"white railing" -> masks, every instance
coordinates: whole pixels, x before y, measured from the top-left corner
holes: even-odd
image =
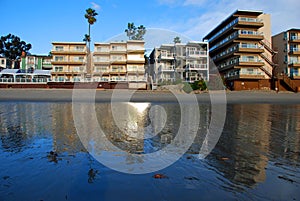
[[[187,67],[188,70],[206,70],[207,68],[207,64],[188,64]]]
[[[30,83],[46,83],[53,80],[50,79],[52,78],[32,78],[34,79],[26,78],[15,78],[17,79],[11,78],[0,78],[0,83],[25,83],[23,84]]]
[[[263,49],[263,46],[259,46],[254,44],[239,44],[238,47],[240,48],[244,48],[259,49]]]
[[[254,18],[242,17],[237,18],[240,20],[238,21],[251,22],[262,22],[262,19]]]
[[[206,51],[196,50],[188,50],[187,52],[187,56],[206,56],[207,54],[207,52]]]
[[[164,71],[174,71],[174,66],[172,65],[173,66],[164,65],[160,65],[158,69],[159,72]]]

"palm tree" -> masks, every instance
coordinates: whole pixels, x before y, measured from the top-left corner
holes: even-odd
[[[89,7],[86,11],[85,17],[88,21],[88,26],[89,24],[88,30],[88,34],[89,40],[86,42],[89,42],[89,48],[90,46],[90,26],[94,24],[97,21],[95,17],[96,16],[98,15],[94,9],[90,8]]]
[[[136,33],[136,28],[134,24],[135,23],[128,23],[128,28],[124,31],[126,32],[129,39],[130,40],[132,40],[134,37]]]
[[[142,25],[140,25],[137,29],[137,33],[135,37],[135,40],[143,40],[144,38],[144,36],[146,32],[146,28]]]
[[[88,34],[85,34],[85,38],[83,40],[87,42],[88,44],[88,73],[90,73],[90,62],[91,64],[90,59],[90,41],[91,43],[90,29],[91,25],[93,25],[96,21],[95,15],[96,17],[98,14],[94,9],[90,8],[89,8],[87,9],[86,10],[86,14],[83,16],[87,19],[89,27],[88,25]]]
[[[176,43],[181,43],[181,40],[179,36],[176,36],[173,41],[176,45]]]

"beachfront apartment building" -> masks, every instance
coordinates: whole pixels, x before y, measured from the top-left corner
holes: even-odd
[[[268,89],[271,89],[271,81],[273,77],[273,70],[276,65],[273,61],[273,55],[277,53],[272,49],[271,40],[271,26],[270,15],[266,14],[261,11],[237,10],[226,18],[202,39],[209,42],[209,53],[211,58],[226,82],[227,87],[232,90]]]
[[[93,66],[93,81],[104,82],[119,82],[128,83],[128,88],[146,88],[145,67],[145,61],[144,54],[145,52],[144,41],[138,40],[130,40],[126,41],[116,41],[105,43],[95,43],[92,62]]]
[[[84,42],[53,42],[52,44],[53,46],[51,51],[52,57],[52,79],[55,81],[72,81],[70,82],[79,81],[83,81],[87,76],[87,55],[88,55],[86,43]]]
[[[274,71],[277,77],[283,82],[283,86],[286,86],[287,90],[297,91],[297,87],[300,87],[300,29],[293,28],[282,32],[272,37],[272,44],[273,48],[279,52],[274,56],[274,60],[278,63],[278,67]]]
[[[198,80],[209,80],[209,69],[208,42],[190,41],[185,44],[183,43],[166,44],[162,44],[160,47],[154,48],[150,55],[149,61],[148,72],[149,76],[153,83],[170,83],[174,82],[179,79],[185,82],[193,83]]]
[[[29,73],[34,71],[35,70],[52,70],[52,63],[51,65],[52,56],[48,55],[27,55],[21,57],[20,65],[20,69]]]
[[[104,43],[95,43],[93,52],[88,53],[87,47],[85,42],[53,42],[52,55],[52,77],[54,81],[59,81],[66,82],[64,81],[77,82],[102,82],[106,87],[112,83],[126,83],[127,88],[146,88],[145,67],[145,60],[144,56],[145,50],[144,45],[144,41],[136,40],[130,40],[128,41],[116,41]]]

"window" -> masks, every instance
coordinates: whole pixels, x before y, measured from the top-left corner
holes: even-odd
[[[55,46],[55,50],[58,51],[63,51],[64,49],[64,47],[62,46]]]
[[[77,51],[84,51],[84,47],[82,46],[76,46],[75,49]]]
[[[1,64],[4,64],[5,62],[3,58],[1,61]]]
[[[74,61],[77,62],[83,62],[84,61],[84,57],[82,56],[78,56],[80,57],[74,57]]]
[[[55,61],[64,61],[64,57],[62,56],[55,56]]]
[[[54,67],[55,72],[62,72],[63,71],[63,67],[59,66],[60,67]]]

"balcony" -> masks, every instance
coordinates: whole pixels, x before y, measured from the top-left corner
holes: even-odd
[[[172,60],[174,60],[174,56],[173,53],[167,52],[163,52],[159,55],[159,59]]]
[[[113,68],[111,69],[110,70],[110,74],[120,74],[118,73],[125,74],[127,72],[125,68],[119,69]]]
[[[112,47],[110,51],[111,54],[125,54],[127,51],[126,47]]]
[[[139,53],[144,54],[145,50],[144,46],[132,45],[128,45],[127,48],[127,53]]]
[[[260,46],[252,44],[239,44],[238,47],[238,52],[253,53],[263,53],[264,51],[263,46]]]
[[[77,49],[73,48],[69,49],[70,48],[66,49],[67,48],[63,49],[54,49],[50,52],[54,55],[86,55],[87,53],[86,49]]]
[[[258,32],[254,31],[244,30],[239,30],[238,33],[238,38],[240,39],[255,40],[263,40],[264,38],[263,33]]]
[[[264,26],[264,24],[262,20],[262,19],[255,18],[239,17],[238,20],[238,25],[241,26],[250,27],[254,27],[259,28]]]
[[[206,57],[207,55],[207,51],[195,50],[189,50],[186,52],[186,56],[189,57]]]
[[[298,61],[291,61],[291,63],[290,61],[288,65],[291,67],[300,67],[300,62]]]
[[[185,68],[187,71],[192,70],[208,70],[207,65],[208,64],[187,64],[186,68]]]
[[[300,49],[298,48],[292,48],[289,50],[289,54],[300,55]]]
[[[239,60],[238,65],[243,66],[263,66],[264,64],[265,63],[261,60],[256,58],[252,59],[254,58],[239,58]]]
[[[298,42],[296,43],[300,42],[300,37],[295,35],[296,36],[290,36],[290,41],[293,42]]]
[[[174,72],[175,71],[175,67],[172,65],[160,65],[158,69],[158,72]]]

